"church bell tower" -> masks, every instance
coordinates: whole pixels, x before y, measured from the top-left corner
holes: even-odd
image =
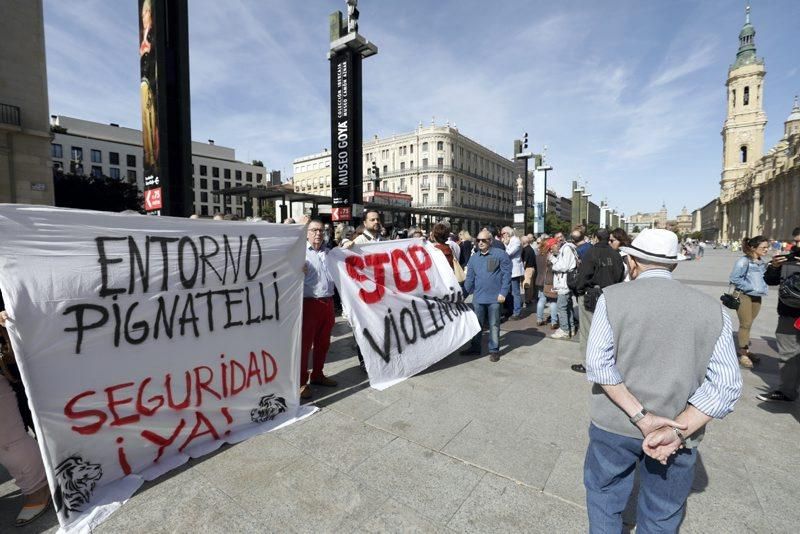
[[[749,3],[746,8],[746,18],[745,23],[739,35],[739,47],[735,62],[730,66],[726,83],[727,91],[727,117],[721,133],[723,140],[723,169],[721,175],[721,184],[720,200],[724,203],[732,199],[737,181],[762,157],[764,148],[764,133],[767,117],[763,110],[763,82],[766,71],[763,59],[756,56],[755,37],[756,32],[750,21],[750,8]]]

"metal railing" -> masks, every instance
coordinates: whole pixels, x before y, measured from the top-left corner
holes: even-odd
[[[505,189],[510,191],[513,187],[510,185],[505,185],[496,180],[465,169],[451,166],[428,165],[419,167],[395,171],[382,172],[380,175],[381,179],[398,177],[403,176],[427,174],[435,174],[447,172],[469,177],[480,181],[488,185]],[[368,175],[365,179],[371,179]]]
[[[448,200],[439,201],[434,199],[426,201],[416,201],[412,202],[412,207],[417,208],[431,208],[435,209],[439,208],[444,209],[463,209],[470,210],[497,215],[511,216],[513,212],[509,209],[505,210],[503,209],[491,208],[487,206],[482,206],[466,203]]]
[[[21,126],[20,113],[20,108],[16,106],[5,104],[0,103],[0,123],[9,124],[17,126]]]

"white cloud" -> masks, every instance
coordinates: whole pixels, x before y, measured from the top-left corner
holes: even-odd
[[[513,139],[528,130],[534,151],[547,144],[553,166],[552,183],[566,193],[570,181],[579,173],[591,182],[595,199],[605,197],[628,212],[652,207],[638,205],[643,180],[665,185],[677,163],[688,178],[680,178],[709,196],[715,191],[719,168],[719,130],[724,114],[724,77],[742,18],[717,4],[688,5],[676,11],[671,4],[625,1],[597,5],[576,0],[498,3],[490,5],[478,0],[445,0],[437,3],[409,0],[405,2],[364,2],[360,30],[380,47],[379,55],[364,62],[364,137],[412,131],[419,121],[458,124],[460,132],[507,156]],[[294,2],[233,0],[229,2],[194,0],[190,2],[190,42],[193,139],[208,139],[236,148],[239,159],[260,158],[270,167],[290,169],[292,159],[328,146],[329,80],[327,15],[345,3],[329,0]],[[139,117],[136,3],[93,0],[45,1],[51,112],[138,127]],[[677,206],[675,186],[658,185],[658,196]],[[781,78],[790,85],[796,70]],[[778,84],[773,74],[770,91]]]

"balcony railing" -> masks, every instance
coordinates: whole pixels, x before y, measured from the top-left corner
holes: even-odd
[[[0,103],[0,123],[8,124],[16,126],[21,126],[20,113],[20,108],[16,106],[5,104]]]
[[[403,176],[427,174],[436,174],[444,172],[455,173],[462,176],[466,176],[480,181],[491,186],[511,190],[513,185],[504,185],[496,180],[479,174],[474,172],[459,168],[450,166],[443,166],[430,165],[421,167],[395,171],[382,172],[380,175],[381,179],[398,177]],[[363,180],[371,180],[371,176],[365,176]]]
[[[511,209],[503,209],[493,208],[466,203],[448,200],[440,201],[432,199],[426,202],[424,201],[416,201],[412,203],[412,207],[418,208],[441,209],[453,209],[470,210],[490,214],[494,216],[504,216],[511,217],[512,213]]]

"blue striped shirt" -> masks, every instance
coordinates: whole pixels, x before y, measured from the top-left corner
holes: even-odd
[[[742,381],[733,339],[731,320],[728,314],[722,309],[723,323],[722,331],[716,343],[709,363],[704,381],[688,400],[693,406],[710,417],[721,418],[731,412],[735,403],[741,395]],[[605,297],[601,296],[596,306],[587,342],[586,363],[586,376],[589,381],[603,385],[615,385],[624,381],[615,361],[614,335],[607,315]],[[658,269],[643,272],[637,277],[642,278],[658,277],[663,278],[672,278],[670,271]]]
[[[327,250],[324,246],[317,250],[307,243],[306,254],[306,263],[307,271],[305,272],[303,294],[304,298],[325,298],[333,296],[334,290],[334,283],[328,269],[327,260]]]

